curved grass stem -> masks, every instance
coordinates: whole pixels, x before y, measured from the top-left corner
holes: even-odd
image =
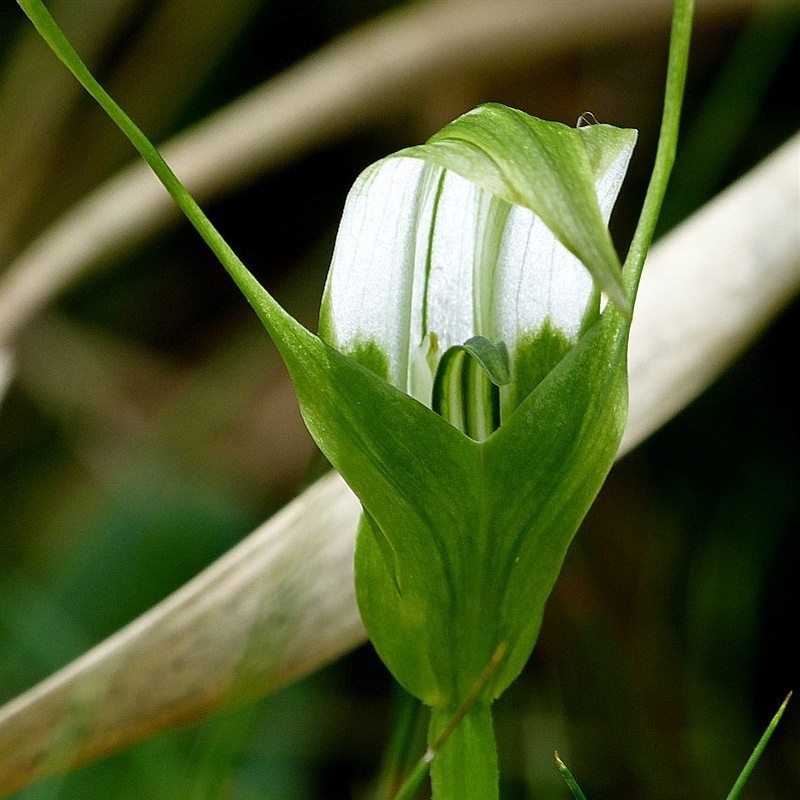
[[[276,314],[283,315],[282,310],[251,273],[223,238],[148,138],[95,79],[41,0],[16,0],[49,47],[124,134],[155,174],[179,208],[215,255],[248,300],[264,324],[271,330],[272,317]]]
[[[411,800],[430,771],[433,763],[446,743],[459,728],[469,714],[467,740],[476,740],[480,734],[481,741],[479,745],[484,751],[488,747],[490,759],[488,780],[495,785],[495,795],[498,778],[497,771],[496,750],[493,737],[490,706],[486,704],[476,705],[483,690],[502,663],[507,651],[507,642],[501,642],[498,646],[470,692],[458,708],[452,713],[438,712],[434,710],[430,725],[431,741],[426,751],[416,764],[396,794],[393,800]],[[475,778],[469,766],[462,763],[455,766],[471,781]],[[466,795],[451,794],[438,795],[443,799],[452,796],[468,800]],[[491,800],[491,796],[480,794],[481,800]],[[477,707],[477,712],[470,714]]]
[[[792,692],[789,692],[781,705],[764,732],[726,798],[726,800],[736,800],[740,797],[744,787],[764,751],[782,716],[792,696]]]
[[[648,187],[640,216],[623,269],[623,283],[630,301],[634,301],[645,260],[650,247],[673,166],[677,145],[684,91],[688,66],[694,8],[694,0],[675,0],[673,12],[663,112],[654,167]]]

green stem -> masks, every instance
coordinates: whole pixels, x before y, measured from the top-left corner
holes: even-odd
[[[177,205],[231,276],[270,333],[274,333],[276,317],[285,321],[292,320],[261,285],[225,241],[147,137],[97,82],[40,0],[16,0],[47,44],[85,89],[98,103],[129,140],[156,175]]]
[[[432,750],[443,735],[447,737],[431,764],[430,771],[434,800],[497,800],[499,796],[499,772],[490,705],[480,702],[471,706],[457,725],[452,729],[453,709],[432,709],[428,740]]]
[[[623,269],[623,284],[632,303],[635,297],[644,264],[654,233],[674,162],[677,145],[682,104],[688,66],[694,4],[694,0],[675,0],[674,4],[663,113],[655,162],[639,220]]]

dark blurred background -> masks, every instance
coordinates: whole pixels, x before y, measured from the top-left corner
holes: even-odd
[[[300,423],[290,386],[269,341],[221,268],[188,226],[177,226],[134,251],[104,264],[36,318],[18,337],[18,374],[0,410],[0,703],[13,697],[133,619],[223,553],[326,469]],[[719,382],[617,467],[572,547],[529,668],[496,707],[504,798],[568,797],[551,757],[557,747],[590,798],[723,798],[784,694],[800,687],[798,563],[800,559],[800,425],[796,411],[800,309],[795,302]],[[468,65],[432,79],[406,104],[240,186],[207,206],[212,218],[244,261],[291,312],[313,324],[344,196],[359,170],[389,152],[422,140],[443,123],[481,101],[495,100],[571,124],[587,109],[602,121],[640,129],[640,143],[612,225],[623,253],[636,220],[655,146],[667,48],[667,27],[656,22],[629,35],[611,26],[608,36],[513,59],[478,74]],[[378,659],[366,645],[318,674],[265,699],[19,793],[17,798],[271,799],[367,797],[391,733],[393,687]],[[72,1],[52,8],[88,49],[105,85],[154,139],[162,141],[363,22],[404,3],[354,1],[231,0],[225,3],[172,0]],[[785,1],[706,16],[701,1],[685,113],[685,133],[662,223],[665,232],[768,154],[800,127],[797,85],[800,4]],[[0,14],[0,270],[75,201],[133,158],[122,138],[82,94],[38,98],[36,74],[17,69],[25,21],[14,3],[3,3]],[[791,705],[745,796],[786,800],[800,796],[800,712]],[[51,122],[33,154],[12,150],[25,126],[39,133]],[[37,69],[53,69],[45,53]]]

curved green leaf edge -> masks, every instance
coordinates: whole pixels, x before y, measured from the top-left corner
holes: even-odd
[[[494,103],[487,103],[468,112],[447,125],[424,144],[405,149],[394,155],[417,157],[441,165],[511,203],[528,208],[543,221],[561,243],[583,263],[601,288],[615,304],[629,316],[632,308],[632,297],[627,296],[622,280],[622,269],[599,205],[592,175],[598,171],[614,170],[613,157],[634,146],[637,131],[599,124],[576,128],[532,117],[518,110]],[[626,159],[617,167],[624,171],[628,165]]]

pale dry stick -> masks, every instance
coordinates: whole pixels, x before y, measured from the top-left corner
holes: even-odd
[[[206,200],[245,182],[276,164],[284,163],[330,140],[347,135],[364,126],[417,107],[432,79],[440,82],[450,76],[477,75],[595,43],[669,25],[671,0],[561,0],[557,3],[525,3],[518,0],[441,0],[411,4],[346,34],[164,146],[164,155],[196,198]],[[0,280],[0,348],[8,346],[16,333],[44,306],[92,268],[138,246],[179,218],[172,202],[145,164],[136,162],[82,200],[21,253]],[[705,0],[697,11],[704,17],[751,8],[754,0]]]
[[[204,717],[230,702],[264,694],[309,672],[308,655],[314,653],[315,668],[355,647],[365,638],[353,595],[352,546],[360,506],[335,473],[322,479],[236,547],[170,597],[33,690],[11,702],[0,711],[0,795],[9,793],[36,778],[68,769],[71,765],[91,760],[175,726]]]
[[[323,478],[245,540],[177,592],[76,661],[0,709],[0,794],[9,793],[38,777],[53,774],[133,744],[155,733],[204,717],[234,701],[263,694],[307,674],[351,649],[365,639],[352,589],[352,548],[360,506],[338,476],[333,474]],[[631,413],[622,453],[636,445],[712,381],[800,289],[800,138],[800,134],[655,247],[645,269],[633,326],[631,346]]]
[[[702,392],[800,291],[800,132],[745,177],[659,242],[648,260],[637,299],[629,349],[630,415],[621,447],[623,454],[656,430]]]

